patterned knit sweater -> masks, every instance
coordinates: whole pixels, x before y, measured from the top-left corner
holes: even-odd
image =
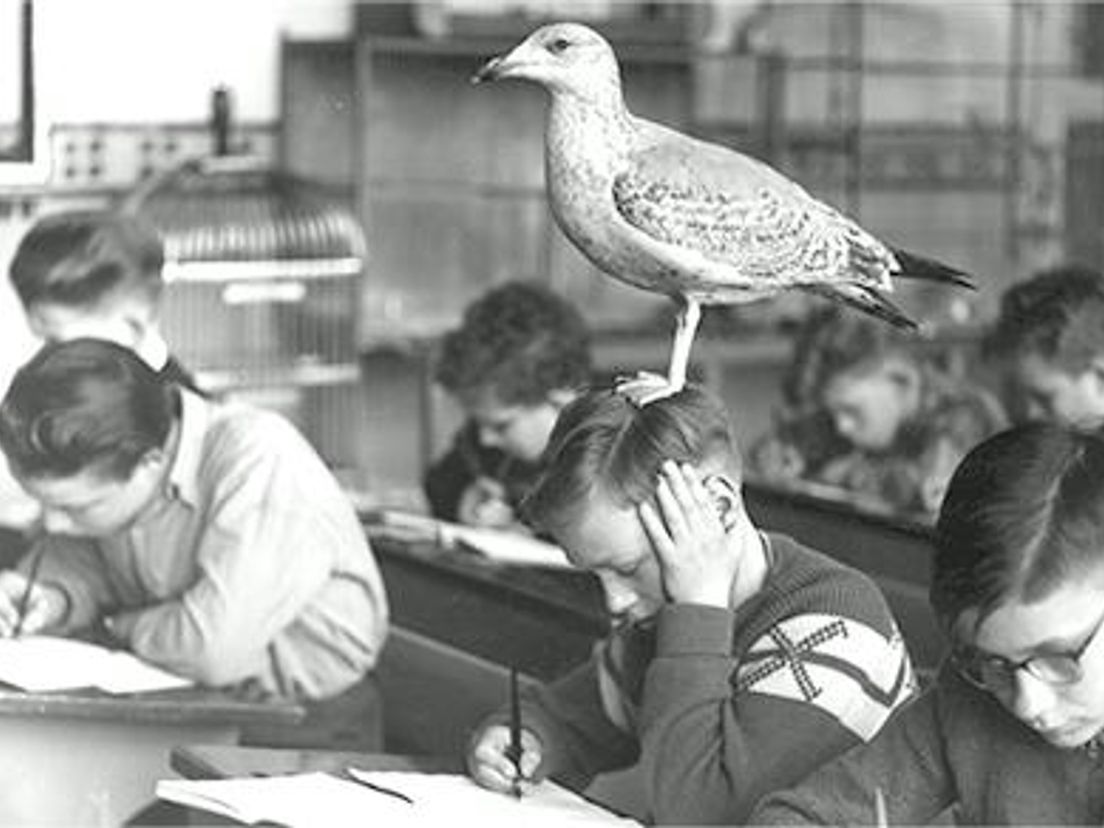
[[[650,624],[628,627],[597,644],[593,658],[560,680],[536,691],[523,703],[523,723],[542,738],[548,771],[568,785],[582,787],[597,773],[639,762],[650,817],[660,823],[736,823],[744,821],[759,798],[771,790],[788,787],[837,754],[874,736],[893,710],[913,693],[915,682],[904,645],[882,594],[867,577],[783,536],[768,535],[769,571],[762,590],[735,611],[697,605],[667,605]]]
[[[751,817],[754,824],[805,824],[838,825],[873,824],[876,789],[882,789],[888,824],[924,824],[951,807],[957,824],[1006,825],[1100,825],[1104,819],[1104,752],[1055,748],[1014,718],[992,696],[969,685],[949,669],[942,670],[932,688],[894,717],[871,744],[860,747],[821,769],[793,789],[768,796]]]

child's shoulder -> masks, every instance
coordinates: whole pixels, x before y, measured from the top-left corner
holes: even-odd
[[[872,578],[858,569],[802,544],[788,536],[770,533],[766,536],[771,547],[772,563],[767,588],[777,604],[777,611],[783,614],[826,614],[850,618],[869,625],[888,636],[896,630],[892,614],[883,594]]]

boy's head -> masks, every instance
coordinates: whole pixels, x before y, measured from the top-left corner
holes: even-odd
[[[639,620],[655,613],[665,601],[658,561],[638,516],[637,505],[654,499],[661,466],[666,459],[695,466],[726,520],[742,511],[740,457],[725,409],[717,399],[701,387],[690,384],[676,394],[641,407],[617,390],[601,389],[585,392],[562,411],[543,454],[543,472],[522,506],[534,525],[554,536],[577,566],[595,572],[602,580],[611,614]]]
[[[1011,409],[1019,420],[1045,419],[1080,427],[1096,428],[1104,424],[1104,276],[1088,267],[1068,266],[1044,271],[1010,288],[1003,294],[997,321],[985,343],[985,353],[1003,363],[1009,385]]]
[[[967,679],[991,692],[1009,711],[1053,744],[1066,748],[1085,742],[1104,727],[1104,641],[1097,635],[1104,621],[1104,440],[1084,432],[1048,423],[1032,423],[1003,432],[979,444],[964,458],[951,481],[936,526],[936,551],[931,589],[931,604],[955,643],[956,665]]]
[[[789,382],[788,393],[814,409],[819,407],[829,414],[838,433],[858,448],[870,451],[885,451],[892,447],[902,427],[919,409],[923,391],[922,371],[902,335],[883,322],[833,307],[814,312],[803,329],[796,346],[795,371]]]
[[[107,210],[54,213],[39,220],[22,238],[10,266],[9,275],[34,333],[49,342],[84,337],[107,339],[136,350],[155,324],[162,287],[163,246],[155,230],[137,217]]]
[[[460,327],[445,335],[436,369],[436,380],[454,396],[477,425],[481,442],[525,461],[534,461],[540,456],[559,411],[591,377],[590,339],[586,323],[573,305],[550,290],[533,283],[510,282],[491,290],[467,308]]]
[[[177,418],[179,394],[129,349],[101,339],[78,339],[46,345],[16,374],[0,407],[0,444],[19,483],[42,504],[46,529],[59,533],[94,536],[110,534],[132,523],[160,487],[169,462],[167,445]]]

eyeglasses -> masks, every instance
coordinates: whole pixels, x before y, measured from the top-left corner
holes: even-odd
[[[1048,684],[1057,686],[1073,684],[1082,679],[1084,671],[1080,661],[1104,624],[1103,615],[1084,642],[1075,650],[1063,653],[1049,653],[1037,655],[1021,661],[1015,661],[996,655],[989,654],[971,647],[955,648],[950,657],[953,665],[962,677],[975,686],[988,691],[1004,691],[1013,684],[1015,673],[1021,670]]]

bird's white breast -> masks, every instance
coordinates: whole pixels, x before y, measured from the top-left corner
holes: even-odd
[[[622,110],[611,113],[576,101],[553,100],[547,122],[545,163],[546,183],[550,206],[561,229],[577,247],[601,269],[610,275],[639,287],[655,291],[662,278],[676,275],[667,265],[648,255],[629,238],[627,228],[617,209],[613,195],[613,180],[625,168],[636,139],[628,113]]]

